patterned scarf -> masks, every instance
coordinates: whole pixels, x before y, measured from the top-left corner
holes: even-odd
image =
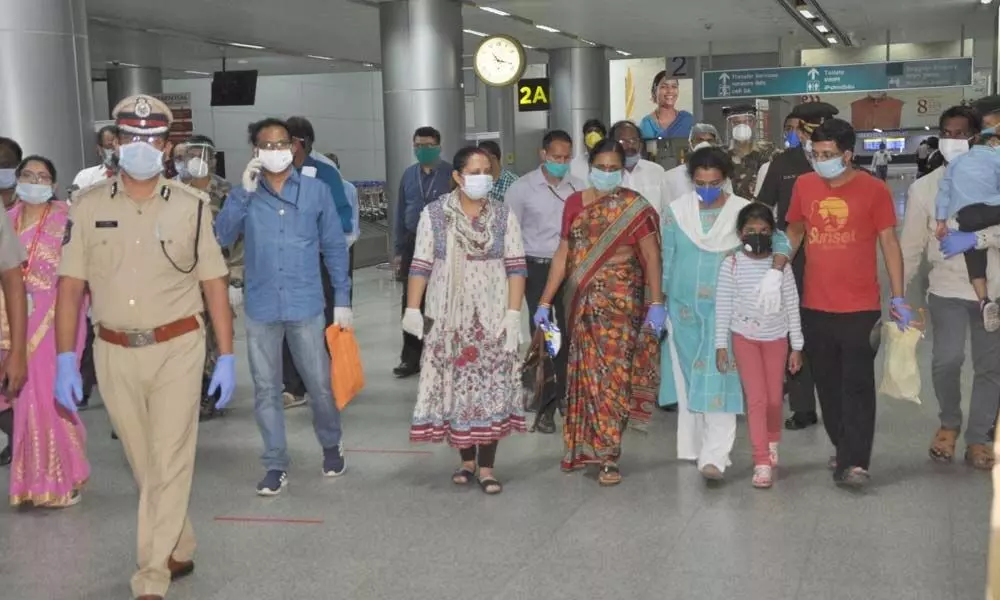
[[[468,257],[483,258],[492,247],[494,243],[494,229],[493,224],[497,212],[490,202],[484,202],[479,216],[473,220],[461,208],[461,194],[459,190],[454,190],[448,196],[444,204],[444,212],[447,224],[454,232],[455,241]]]

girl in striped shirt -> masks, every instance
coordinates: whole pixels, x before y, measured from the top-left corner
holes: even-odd
[[[716,294],[716,319],[715,340],[717,369],[724,373],[730,368],[737,367],[746,397],[748,426],[754,462],[753,487],[770,488],[773,482],[773,471],[778,463],[778,444],[781,434],[784,373],[787,359],[788,370],[794,374],[801,368],[804,339],[801,330],[798,295],[792,271],[787,265],[783,271],[782,292],[782,311],[768,315],[758,305],[759,286],[772,265],[772,235],[775,229],[775,219],[769,206],[755,202],[744,207],[738,215],[737,226],[742,242],[742,249],[724,259],[720,268]],[[734,363],[730,362],[730,339]],[[792,351],[789,355],[789,339]]]

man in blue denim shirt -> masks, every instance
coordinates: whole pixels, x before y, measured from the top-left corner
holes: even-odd
[[[398,279],[403,282],[402,309],[407,306],[407,280],[415,246],[417,227],[421,212],[426,205],[451,191],[452,165],[440,159],[440,149],[441,133],[432,127],[419,127],[413,135],[414,154],[418,162],[405,170],[400,181],[395,218],[395,248],[394,265]],[[416,337],[404,332],[400,364],[393,371],[395,376],[403,378],[419,373],[423,342]]]
[[[255,148],[255,157],[247,166],[241,186],[234,187],[214,225],[219,242],[228,245],[242,233],[245,243],[245,309],[249,360],[255,387],[255,413],[265,446],[262,460],[267,473],[256,489],[259,495],[274,496],[287,484],[288,459],[282,398],[282,341],[286,339],[306,386],[314,418],[314,429],[324,452],[323,473],[330,478],[341,475],[346,467],[342,452],[340,418],[332,398],[329,357],[325,345],[324,295],[320,281],[320,253],[334,287],[333,323],[342,327],[351,327],[350,288],[346,239],[328,186],[320,180],[301,176],[292,166],[291,137],[284,121],[269,118],[251,126],[250,139]]]

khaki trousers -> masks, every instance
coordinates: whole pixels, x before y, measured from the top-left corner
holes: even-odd
[[[165,595],[171,581],[167,563],[170,556],[179,561],[191,560],[195,547],[195,536],[187,515],[196,448],[199,405],[206,349],[204,329],[199,329],[163,343],[140,348],[125,348],[96,339],[94,349],[98,384],[113,426],[121,441],[139,490],[137,538],[138,570],[131,579],[132,595]]]

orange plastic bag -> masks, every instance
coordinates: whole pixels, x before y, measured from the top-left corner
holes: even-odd
[[[343,329],[336,325],[332,325],[326,329],[326,339],[331,358],[331,380],[334,399],[338,410],[343,410],[347,405],[364,387],[364,374],[359,349],[353,329]]]

